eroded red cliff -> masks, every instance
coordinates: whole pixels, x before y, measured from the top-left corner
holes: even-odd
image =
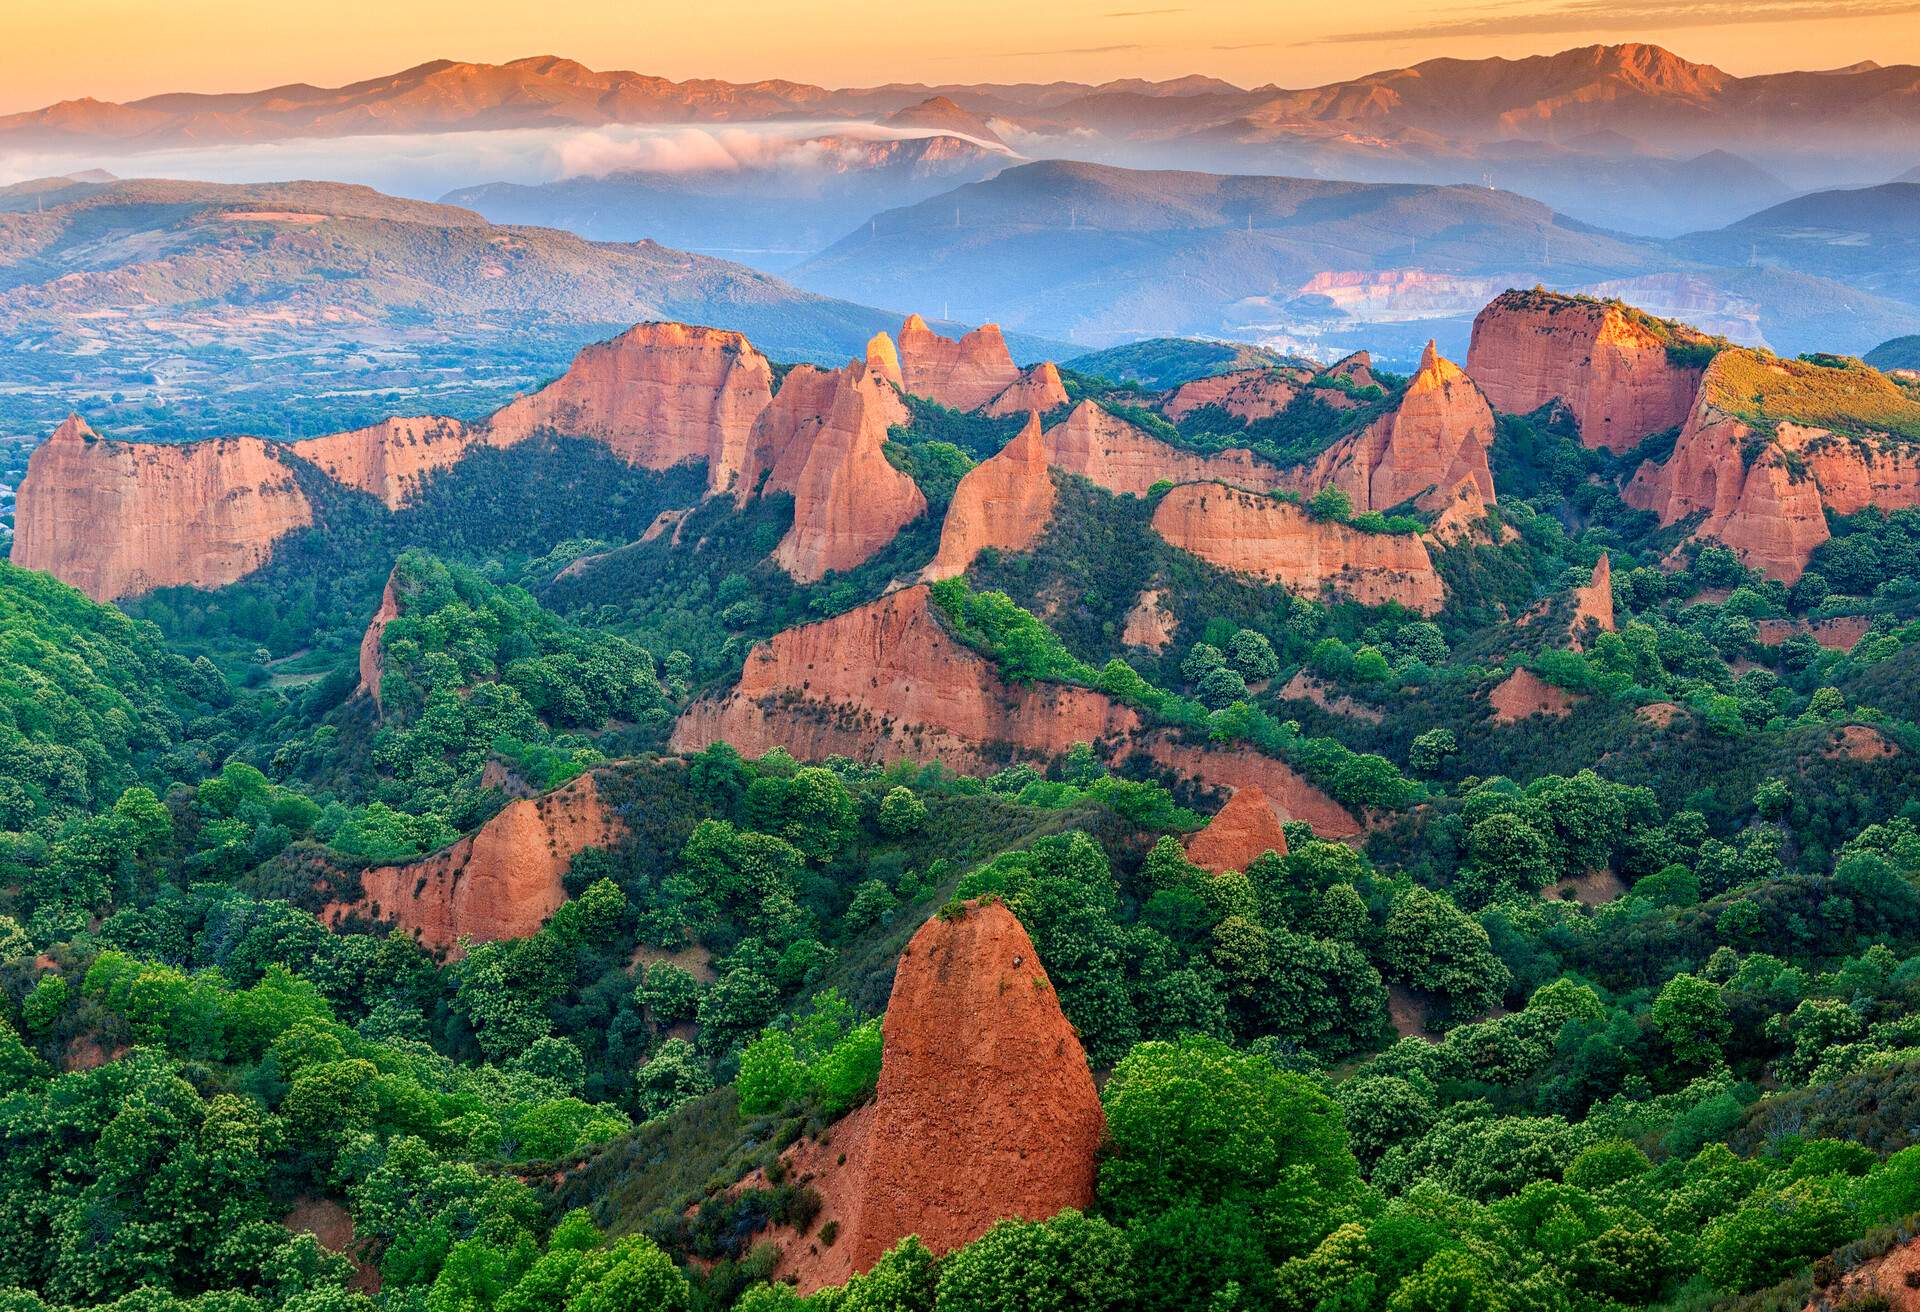
[[[1176,423],[1198,410],[1211,406],[1220,408],[1241,421],[1249,423],[1277,415],[1284,411],[1299,394],[1304,381],[1312,375],[1306,370],[1279,368],[1260,368],[1220,374],[1193,380],[1174,389],[1161,404],[1161,412]]]
[[[1003,904],[988,901],[926,921],[901,954],[883,1024],[882,1065],[874,1103],[837,1123],[812,1182],[824,1203],[810,1236],[783,1236],[779,1276],[793,1275],[802,1294],[867,1270],[901,1238],[914,1233],[937,1255],[963,1247],[1003,1218],[1044,1219],[1067,1207],[1090,1207],[1105,1120],[1084,1051],[1023,926]],[[819,1238],[829,1222],[837,1229],[830,1245]]]
[[[898,338],[898,356],[906,391],[958,410],[973,410],[984,406],[1019,380],[1021,370],[1014,364],[997,324],[982,325],[956,341],[934,333],[918,314],[908,316]]]
[[[1643,463],[1622,494],[1630,506],[1655,512],[1665,524],[1701,515],[1697,535],[1722,541],[1751,566],[1788,583],[1798,580],[1813,550],[1830,536],[1825,515],[1829,500],[1840,514],[1872,503],[1891,508],[1920,500],[1920,464],[1911,455],[1869,443],[1854,443],[1821,431],[1783,422],[1774,435],[1763,434],[1719,404],[1716,374],[1749,353],[1729,350],[1711,366],[1670,456],[1663,464]]]
[[[563,879],[575,855],[589,846],[604,846],[619,837],[622,823],[603,804],[591,772],[544,796],[513,801],[473,834],[440,851],[408,864],[372,868],[361,873],[362,897],[355,902],[330,904],[322,915],[332,925],[353,916],[391,922],[429,948],[457,950],[461,938],[477,943],[531,935],[566,901]]]
[[[1018,415],[1031,412],[1045,414],[1068,404],[1070,400],[1057,368],[1052,362],[1044,362],[1023,370],[1018,379],[988,403],[983,413],[995,417]]]
[[[1051,521],[1056,497],[1038,414],[1031,414],[1020,434],[998,453],[969,470],[959,482],[943,522],[939,549],[923,575],[930,582],[962,574],[982,551],[990,547],[1012,552],[1025,551],[1041,538]]]
[[[490,442],[504,446],[544,433],[599,440],[628,462],[648,469],[664,469],[695,460],[706,461],[710,493],[732,490],[744,466],[754,422],[772,399],[772,365],[738,332],[674,323],[649,323],[636,326],[612,340],[582,349],[565,375],[543,389],[510,403],[488,421]]]
[[[133,443],[105,440],[74,416],[32,453],[18,496],[12,560],[17,565],[50,573],[100,601],[111,600],[169,586],[220,587],[240,579],[266,562],[281,537],[312,522],[312,506],[272,444],[248,436],[181,444]]]
[[[1573,415],[1585,446],[1625,451],[1649,436],[1684,424],[1701,380],[1701,366],[1669,352],[1670,339],[1678,346],[1701,339],[1679,325],[1661,325],[1630,312],[1621,304],[1533,291],[1509,291],[1486,306],[1474,320],[1467,370],[1498,411],[1525,415],[1553,401],[1562,402]]]
[[[843,615],[781,632],[749,654],[737,686],[722,698],[697,701],[677,721],[669,746],[676,751],[696,751],[721,740],[754,757],[778,746],[811,761],[839,754],[870,762],[938,760],[960,771],[979,773],[1017,757],[1052,759],[1075,744],[1125,736],[1140,728],[1137,713],[1090,689],[1046,683],[1014,685],[1001,680],[991,663],[950,636],[932,610],[928,587],[921,585],[896,591]]]
[[[1211,480],[1262,489],[1274,486],[1280,476],[1275,469],[1245,449],[1233,448],[1205,456],[1169,445],[1091,401],[1083,401],[1060,423],[1046,431],[1047,460],[1054,466],[1116,493],[1145,496],[1157,482],[1179,483]]]
[[[400,614],[398,594],[395,585],[395,574],[390,572],[378,607],[371,618],[360,643],[358,661],[359,681],[354,693],[371,697],[377,714],[381,711],[381,687],[384,675],[382,643],[387,625]]]
[[[1440,357],[1430,341],[1419,369],[1398,406],[1357,433],[1338,442],[1303,469],[1290,472],[1285,485],[1308,495],[1333,486],[1347,492],[1356,511],[1383,511],[1412,500],[1422,510],[1439,511],[1455,507],[1461,487],[1471,484],[1483,507],[1495,499],[1488,457],[1494,434],[1493,414],[1483,394],[1457,365]]]
[[[408,504],[418,493],[428,475],[456,464],[479,442],[486,441],[486,431],[444,416],[392,418],[368,427],[294,442],[290,447],[295,454],[311,461],[334,481],[370,494],[394,510]]]
[[[1165,540],[1219,567],[1268,579],[1311,597],[1328,590],[1372,606],[1392,601],[1428,615],[1441,608],[1444,590],[1424,542],[1417,535],[1367,533],[1337,522],[1314,520],[1297,506],[1270,496],[1209,482],[1175,487],[1162,498],[1153,515],[1152,526]]]
[[[761,488],[765,471],[764,491],[786,491],[794,496],[794,522],[773,553],[776,563],[798,580],[811,583],[831,571],[845,571],[865,561],[890,543],[902,527],[926,511],[926,501],[913,480],[888,462],[883,450],[890,425],[905,422],[905,408],[897,393],[864,364],[855,362],[831,372],[801,365],[788,372],[780,390],[754,424],[738,483],[738,496]]]

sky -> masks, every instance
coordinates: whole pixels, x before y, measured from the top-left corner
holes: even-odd
[[[0,0],[0,113],[72,98],[126,100],[165,91],[237,91],[300,81],[335,86],[439,58],[494,62],[532,54],[560,54],[598,68],[626,68],[673,78],[708,77],[739,81],[778,77],[839,87],[887,82],[1078,80],[1208,74],[1246,85],[1309,86],[1437,56],[1524,56],[1588,44],[1646,40],[1737,74],[1846,65],[1861,60],[1920,64],[1920,0],[1371,0],[1362,6],[1298,0],[875,0],[797,3],[774,0],[568,0],[542,5],[519,0],[330,0],[318,5],[255,0]]]

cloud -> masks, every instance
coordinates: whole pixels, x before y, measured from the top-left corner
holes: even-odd
[[[1243,50],[1273,48],[1281,43],[1275,41],[1262,41],[1236,44],[1220,44],[1211,46],[1210,49],[1217,51],[1239,51]]]
[[[1592,31],[1622,32],[1774,22],[1795,22],[1920,14],[1920,0],[1562,0],[1539,7],[1512,3],[1452,11],[1458,16],[1408,28],[1346,32],[1304,41],[1300,45],[1475,37],[1555,34]]]
[[[458,188],[496,181],[530,184],[623,171],[678,173],[774,168],[826,168],[858,154],[857,142],[936,136],[931,130],[831,121],[703,127],[620,125],[597,128],[512,129],[301,139],[282,142],[186,146],[141,152],[113,146],[0,152],[0,185],[99,167],[124,178],[162,177],[215,182],[275,182],[314,178],[367,185],[390,194],[432,200]]]
[[[1141,50],[1148,47],[1135,43],[1088,47],[1044,49],[1002,52],[1001,57],[1039,57],[1043,56],[1103,54]]]

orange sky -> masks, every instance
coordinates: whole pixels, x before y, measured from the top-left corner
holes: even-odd
[[[242,90],[294,81],[336,85],[440,57],[495,61],[536,53],[561,54],[600,68],[630,68],[672,77],[788,78],[838,86],[890,81],[1081,80],[1208,73],[1244,84],[1309,85],[1434,56],[1524,55],[1597,42],[1648,40],[1737,73],[1836,66],[1864,59],[1920,63],[1920,0],[1371,0],[1362,6],[1278,0],[849,0],[826,4],[747,0],[567,0],[545,5],[518,0],[326,0],[319,4],[284,4],[269,0],[0,0],[0,113],[82,95],[120,101],[167,90]]]

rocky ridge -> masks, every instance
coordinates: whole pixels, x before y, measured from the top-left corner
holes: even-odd
[[[1507,291],[1475,317],[1466,370],[1498,411],[1525,415],[1556,401],[1568,407],[1585,445],[1617,452],[1629,450],[1645,438],[1685,423],[1704,368],[1669,351],[1669,339],[1681,344],[1703,344],[1707,339],[1678,325],[1656,324],[1616,303],[1533,291]]]

